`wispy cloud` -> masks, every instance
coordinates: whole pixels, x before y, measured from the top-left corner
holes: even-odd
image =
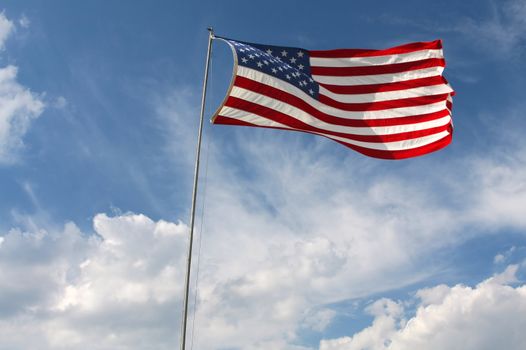
[[[162,95],[156,95],[151,98],[153,107],[161,133],[165,140],[166,145],[164,150],[168,156],[167,158],[179,166],[192,167],[194,161],[197,132],[197,127],[199,112],[197,103],[198,101],[197,97],[190,88],[170,89]]]
[[[490,0],[480,2],[473,9],[472,14],[468,15],[453,10],[442,13],[438,13],[434,19],[398,17],[386,12],[376,17],[371,17],[367,19],[372,22],[379,20],[397,27],[405,26],[416,29],[413,35],[416,41],[424,33],[438,33],[451,34],[450,41],[460,38],[459,44],[463,47],[452,51],[451,44],[446,43],[446,49],[448,49],[449,63],[453,63],[455,66],[473,64],[472,62],[460,62],[450,59],[467,47],[473,49],[483,50],[484,55],[476,55],[479,61],[490,59],[507,60],[520,57],[524,54],[526,47],[526,3],[521,0],[508,0],[498,1]],[[464,78],[467,82],[476,80],[476,78],[468,76]],[[396,44],[393,42],[386,45]]]
[[[41,95],[35,94],[17,81],[18,67],[11,65],[0,68],[0,164],[15,162],[17,153],[24,145],[23,138],[34,119],[38,118],[43,111],[45,106]],[[5,42],[12,32],[15,26],[3,13],[0,13],[0,50],[4,50]]]
[[[5,42],[12,32],[14,28],[14,26],[13,22],[8,19],[5,15],[3,11],[0,14],[0,50],[3,50],[5,47]]]
[[[516,56],[526,48],[526,3],[521,0],[511,0],[509,1],[500,1],[491,3],[491,17],[482,20],[466,17],[454,26],[454,30],[464,35],[469,41],[487,49],[487,52],[497,55],[504,59],[510,56]]]
[[[19,24],[22,28],[28,28],[30,26],[31,22],[29,18],[24,14],[19,18],[18,22]]]

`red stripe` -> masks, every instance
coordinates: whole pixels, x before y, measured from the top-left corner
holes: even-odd
[[[374,66],[342,67],[323,67],[311,66],[311,75],[330,76],[358,76],[369,75],[386,74],[397,73],[439,66],[441,67],[445,67],[445,60],[442,58],[430,58],[422,60],[384,65]]]
[[[441,132],[448,129],[449,125],[440,126],[422,130],[413,131],[394,134],[374,135],[358,135],[321,129],[305,123],[293,117],[270,108],[244,100],[238,98],[230,97],[226,102],[226,106],[238,109],[246,112],[249,114],[254,114],[264,118],[287,126],[293,129],[318,134],[322,134],[335,136],[357,141],[368,142],[381,143],[401,141],[411,139],[427,136]]]
[[[358,152],[371,157],[389,160],[402,159],[424,155],[436,151],[445,147],[452,141],[452,134],[450,134],[445,137],[427,145],[407,150],[394,151],[378,150],[352,145],[344,142],[333,140]],[[218,115],[214,121],[215,124],[233,125],[248,126],[291,131],[285,128],[255,125],[250,123],[227,117]]]
[[[446,109],[437,112],[393,118],[371,119],[364,120],[343,118],[324,113],[313,107],[302,99],[279,89],[263,84],[241,76],[237,76],[235,80],[234,85],[250,90],[254,92],[286,103],[304,111],[314,117],[327,123],[337,125],[359,127],[386,126],[415,123],[421,121],[423,122],[440,118],[450,114]],[[231,96],[228,98],[235,98]]]
[[[445,94],[431,95],[414,97],[392,100],[364,103],[345,103],[334,100],[327,96],[320,94],[318,100],[323,104],[346,111],[375,111],[396,108],[410,107],[421,106],[440,102],[446,100],[450,93]]]
[[[366,57],[390,55],[407,53],[424,50],[441,49],[442,47],[442,40],[436,40],[429,42],[419,42],[402,45],[383,50],[363,49],[347,49],[325,50],[315,50],[309,51],[310,57],[329,58],[359,57]]]
[[[213,120],[213,124],[227,125],[231,125],[246,126],[258,127],[259,126],[248,122],[237,119],[224,116],[220,115],[217,115]]]
[[[384,159],[390,160],[403,159],[420,156],[433,152],[437,151],[447,146],[451,142],[452,138],[452,134],[450,134],[445,137],[427,145],[411,149],[406,150],[392,151],[387,151],[371,149],[349,144],[342,142],[334,140],[335,141],[354,150],[367,156]]]
[[[439,75],[436,76],[407,80],[399,82],[386,83],[380,84],[358,85],[345,86],[343,85],[334,85],[317,83],[333,93],[344,94],[361,94],[396,91],[421,87],[439,85],[446,83],[443,77]]]

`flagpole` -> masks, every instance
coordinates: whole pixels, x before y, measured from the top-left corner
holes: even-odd
[[[195,218],[196,201],[199,172],[200,153],[204,116],[205,105],[207,86],[209,67],[211,52],[212,39],[214,38],[213,27],[207,28],[209,33],[204,80],[203,84],[201,106],[197,145],[195,167],[192,200],[191,208],[190,231],[187,260],[187,268],[185,278],[185,288],[183,310],[181,333],[181,337],[180,350],[186,350],[186,344],[187,322],[190,278],[192,254],[193,239]]]

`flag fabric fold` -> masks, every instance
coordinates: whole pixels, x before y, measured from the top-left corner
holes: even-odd
[[[386,159],[401,159],[423,155],[443,148],[451,142],[453,129],[451,113],[453,90],[442,75],[445,65],[441,41],[418,42],[381,50],[354,49],[314,50],[249,43],[219,37],[232,48],[234,59],[234,72],[230,88],[223,103],[211,119],[214,124],[251,126],[301,131],[327,137],[367,156]]]

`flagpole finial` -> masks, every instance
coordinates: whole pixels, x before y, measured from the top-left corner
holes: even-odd
[[[207,27],[207,29],[211,38],[215,38],[214,34],[213,27],[209,26],[211,27]]]

